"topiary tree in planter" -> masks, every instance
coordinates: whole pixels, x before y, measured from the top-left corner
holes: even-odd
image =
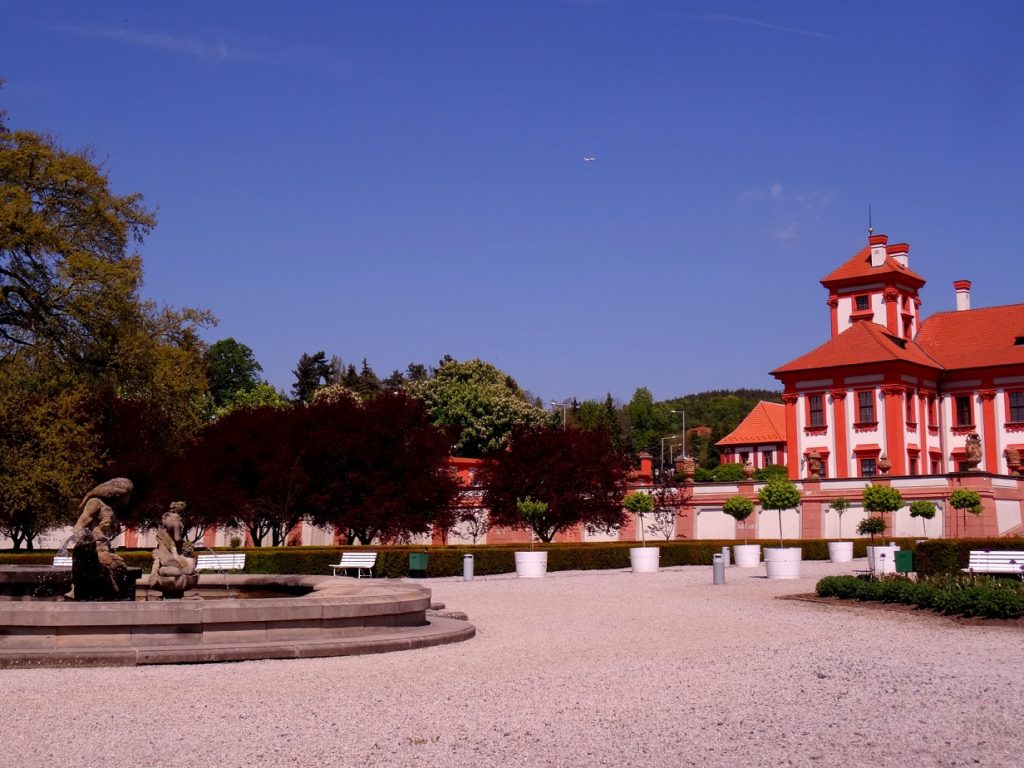
[[[896,489],[889,486],[870,484],[864,488],[862,499],[864,509],[873,515],[879,515],[885,521],[884,514],[888,512],[894,512],[904,505],[902,494]],[[882,544],[885,545],[883,528],[883,537]]]
[[[965,528],[966,526],[966,517],[967,511],[977,516],[982,513],[981,500],[980,494],[976,491],[964,488],[959,488],[950,495],[949,500],[950,505],[955,509],[964,513]]]
[[[646,546],[645,539],[645,534],[644,515],[651,513],[654,509],[654,501],[649,494],[638,491],[628,494],[623,501],[623,508],[637,516],[641,533],[641,542],[642,546]]]
[[[801,493],[797,486],[789,480],[771,480],[758,491],[758,498],[763,509],[774,509],[778,511],[780,530],[780,549],[784,548],[782,518],[783,511],[796,508],[800,505]]]
[[[539,536],[538,530],[545,530],[544,525],[544,519],[549,510],[548,504],[531,498],[528,496],[525,498],[516,498],[516,509],[531,530],[530,545],[531,552],[534,550],[534,542]]]
[[[927,539],[926,521],[934,518],[936,513],[936,505],[934,502],[925,500],[918,500],[911,503],[909,508],[911,517],[917,517],[922,519],[923,534]]]
[[[880,516],[871,516],[860,521],[857,528],[858,534],[863,535],[867,534],[871,536],[872,545],[874,543],[874,539],[877,534],[883,534],[886,529],[887,525],[886,521]]]
[[[838,497],[831,500],[829,506],[832,510],[836,512],[839,518],[839,538],[842,539],[841,524],[843,514],[846,512],[849,506],[849,501],[844,497]]]
[[[754,505],[753,501],[746,497],[737,495],[726,500],[723,505],[723,511],[734,518],[739,523],[744,523],[744,545],[748,544],[747,529],[745,522],[754,511]]]

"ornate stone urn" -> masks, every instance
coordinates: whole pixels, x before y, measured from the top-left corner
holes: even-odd
[[[747,458],[747,461],[743,465],[743,473],[746,481],[752,481],[755,471],[755,469],[751,460]]]
[[[1020,451],[1009,447],[1005,452],[1010,474],[1014,476],[1020,476],[1022,464]]]
[[[692,457],[686,456],[681,463],[682,467],[683,481],[684,485],[693,485],[696,468],[696,462]]]
[[[822,463],[822,458],[820,453],[816,450],[812,450],[807,454],[808,479],[821,479]]]
[[[887,475],[892,468],[892,464],[885,454],[883,454],[879,457],[877,465],[880,475]]]
[[[966,437],[965,448],[965,457],[962,462],[968,471],[978,471],[978,466],[981,462],[982,458],[982,444],[978,432],[972,432]]]

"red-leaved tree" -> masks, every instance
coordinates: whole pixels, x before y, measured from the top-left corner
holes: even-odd
[[[289,530],[306,517],[304,499],[307,488],[307,477],[301,463],[309,444],[306,434],[309,416],[306,408],[263,408],[233,410],[205,427],[179,460],[170,465],[157,494],[163,504],[173,500],[186,501],[185,523],[195,530],[208,526],[244,526],[257,547],[268,534],[274,547],[282,545]]]
[[[385,392],[362,403],[347,398],[308,406],[308,447],[301,460],[309,482],[305,502],[314,524],[336,527],[352,543],[357,540],[366,545],[376,538],[386,541],[429,532],[434,527],[449,529],[454,521],[454,502],[460,485],[449,463],[450,436],[433,424],[421,401],[401,393]]]
[[[480,470],[479,479],[485,490],[483,505],[489,509],[491,525],[519,529],[532,529],[539,540],[549,543],[556,534],[577,525],[600,530],[610,530],[624,524],[625,516],[622,506],[629,463],[625,455],[615,450],[607,433],[555,426],[515,430],[506,450],[496,452]],[[516,501],[528,497],[547,504],[547,511],[527,521],[518,513]]]

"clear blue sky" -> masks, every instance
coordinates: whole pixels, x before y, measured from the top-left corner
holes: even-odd
[[[910,265],[929,281],[922,294],[925,314],[954,308],[953,279],[972,279],[974,307],[1019,302],[1024,200],[1024,2],[718,2],[518,0],[514,2],[17,2],[0,0],[1,102],[12,126],[51,132],[66,146],[93,145],[120,192],[142,191],[161,222],[143,248],[147,296],[170,304],[209,307],[221,321],[208,340],[232,336],[253,348],[271,383],[288,390],[298,355],[322,349],[357,364],[364,355],[381,377],[412,362],[434,363],[444,355],[490,360],[544,399],[630,397],[636,386],[648,386],[659,399],[712,388],[776,386],[767,371],[825,341],[830,325],[819,279],[865,244],[869,202],[877,231],[911,244]]]

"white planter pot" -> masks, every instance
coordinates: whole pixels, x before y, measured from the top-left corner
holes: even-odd
[[[869,568],[874,575],[881,575],[895,573],[895,552],[900,549],[897,545],[867,547],[867,552]]]
[[[802,549],[798,547],[788,548],[765,548],[764,553],[768,579],[795,579],[800,577],[802,554]]]
[[[651,573],[658,572],[660,559],[660,548],[656,547],[635,547],[630,549],[630,560],[633,573]]]
[[[747,568],[755,568],[759,566],[761,554],[761,546],[756,544],[754,545],[744,544],[746,545],[733,545],[733,559],[736,567]]]
[[[842,563],[851,562],[853,558],[853,541],[838,541],[828,543],[830,562],[835,563]]]
[[[545,576],[547,567],[547,551],[523,551],[514,553],[517,577],[522,578],[541,578]]]

